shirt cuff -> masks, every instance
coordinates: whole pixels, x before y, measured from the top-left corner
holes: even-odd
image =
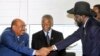
[[[54,52],[55,50],[56,52],[57,48],[54,44],[52,47]]]
[[[33,55],[35,55],[36,54],[36,50],[34,50],[32,54]]]

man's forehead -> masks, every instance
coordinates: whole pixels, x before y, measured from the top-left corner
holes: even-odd
[[[25,26],[27,25],[22,21],[18,21],[17,20],[16,25],[20,25]]]

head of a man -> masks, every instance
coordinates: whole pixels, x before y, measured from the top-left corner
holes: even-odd
[[[100,4],[97,4],[93,6],[93,10],[96,14],[100,14]]]
[[[94,4],[93,10],[96,15],[95,18],[96,20],[100,21],[100,4],[96,4],[95,6]]]
[[[25,28],[26,25],[25,25],[24,21],[20,20],[22,19],[17,18],[13,20],[11,26],[12,30],[15,32],[16,36],[19,36],[24,34],[26,29]]]
[[[53,17],[50,15],[44,15],[42,18],[42,24],[41,22],[42,26],[42,29],[47,32],[48,31],[50,30],[53,25]]]
[[[76,2],[74,8],[71,9],[67,11],[68,13],[73,14],[74,14],[75,18],[74,19],[76,23],[79,27],[83,25],[88,17],[91,16],[91,12],[90,5],[88,2],[82,1],[78,1],[80,2]]]

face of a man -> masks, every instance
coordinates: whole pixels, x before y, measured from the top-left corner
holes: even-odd
[[[93,7],[93,11],[96,13],[100,13],[99,8],[97,7]]]
[[[83,24],[83,17],[80,15],[74,15],[75,17],[74,18],[75,22],[77,25],[77,26],[81,27]]]
[[[51,29],[52,25],[52,21],[48,19],[44,18],[42,22],[42,29],[47,32],[48,31]]]
[[[22,21],[18,21],[15,26],[15,31],[16,35],[19,35],[17,36],[22,35],[24,34],[26,29],[25,26],[26,26],[24,22]]]

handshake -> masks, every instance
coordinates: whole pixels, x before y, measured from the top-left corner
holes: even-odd
[[[38,56],[46,56],[54,49],[51,47],[44,47],[38,50],[37,49],[35,55]]]

